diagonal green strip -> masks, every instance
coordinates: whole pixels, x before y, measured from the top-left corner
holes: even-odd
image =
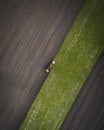
[[[97,0],[91,0],[93,1],[88,0],[85,5],[83,9],[75,22],[71,30],[67,36],[62,47],[59,52],[57,56],[57,63],[56,67],[50,74],[47,80],[43,86],[40,92],[32,106],[23,124],[20,129],[21,130],[58,130],[60,127],[66,115],[74,100],[82,85],[97,59],[101,52],[104,48],[104,16],[104,1],[102,0],[101,1]]]

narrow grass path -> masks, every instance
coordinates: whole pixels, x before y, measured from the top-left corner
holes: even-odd
[[[87,1],[84,7],[74,24],[71,30],[67,36],[62,47],[59,52],[57,56],[57,62],[56,66],[52,71],[46,81],[37,97],[32,106],[23,124],[20,129],[21,130],[58,130],[60,127],[65,117],[73,102],[81,87],[92,68],[104,47],[104,1],[102,0],[101,1],[97,0],[87,0]]]

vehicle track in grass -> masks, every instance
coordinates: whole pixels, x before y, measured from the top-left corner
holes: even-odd
[[[104,25],[103,23],[104,19],[104,1],[102,0],[99,3],[99,0],[94,0],[92,1],[88,0],[79,15],[74,24],[72,28],[68,34],[57,56],[57,61],[56,66],[52,71],[46,81],[38,95],[20,129],[21,130],[53,130],[58,130],[60,127],[75,98],[81,88],[89,73],[93,67],[102,50],[104,49],[104,40],[103,35],[104,29],[103,31]]]
[[[83,86],[75,100],[63,123],[60,129],[61,130],[103,130],[104,128],[104,50],[101,55],[95,65],[93,69],[86,80]]]

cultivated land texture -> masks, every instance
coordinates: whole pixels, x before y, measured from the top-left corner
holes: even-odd
[[[104,130],[104,51],[103,51],[98,59],[91,72],[84,83],[84,84],[74,102],[65,119],[62,125],[60,130]]]
[[[46,79],[48,75],[45,71],[46,68],[55,56],[67,34],[74,20],[79,12],[85,1],[85,0],[45,0],[1,0],[0,3],[0,130],[15,130],[19,129],[19,128],[39,91],[41,87]]]
[[[104,1],[102,0],[101,1],[97,0],[88,0],[85,5],[83,9],[75,22],[71,30],[67,36],[62,47],[59,52],[57,56],[57,62],[56,66],[52,71],[49,76],[33,104],[23,124],[20,129],[21,130],[58,130],[60,127],[64,119],[74,100],[89,73],[93,67],[97,59],[102,51],[104,47]]]

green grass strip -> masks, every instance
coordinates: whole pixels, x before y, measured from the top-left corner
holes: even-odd
[[[20,129],[21,130],[58,130],[60,127],[64,119],[74,100],[85,80],[95,63],[101,52],[104,48],[104,0],[88,0],[85,5],[70,31],[67,36],[57,56],[57,62],[56,66],[52,71],[43,86],[32,106],[27,116]]]

